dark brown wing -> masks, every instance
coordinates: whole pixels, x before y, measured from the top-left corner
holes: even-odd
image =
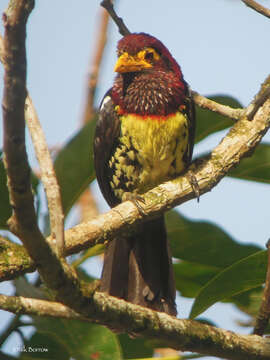
[[[185,156],[185,161],[188,167],[190,163],[191,163],[195,138],[196,121],[195,106],[194,102],[191,96],[191,92],[189,88],[188,89],[185,106],[186,104],[186,113],[188,118],[189,134],[189,138],[188,147],[186,152],[184,156]]]
[[[94,162],[97,180],[102,193],[108,204],[112,207],[119,203],[119,200],[114,195],[110,187],[111,175],[108,163],[117,145],[120,132],[120,122],[119,117],[115,110],[115,105],[110,95],[111,89],[105,95],[101,103],[99,111],[99,116],[96,127],[94,146]]]

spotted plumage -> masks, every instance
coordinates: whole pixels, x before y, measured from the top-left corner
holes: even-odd
[[[141,33],[126,36],[118,42],[118,58],[115,69],[118,74],[112,87],[105,96],[100,108],[100,114],[95,137],[95,165],[98,183],[105,198],[111,207],[129,198],[139,196],[160,183],[174,178],[183,172],[190,163],[193,149],[195,125],[193,104],[179,66],[167,49],[160,41],[149,35]],[[175,315],[175,290],[170,252],[165,229],[163,215],[157,219],[146,222],[138,228],[135,234],[111,241],[106,251],[101,283],[101,290],[110,294],[138,304]]]

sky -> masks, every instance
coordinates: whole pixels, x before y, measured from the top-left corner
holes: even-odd
[[[239,0],[169,0],[165,1],[159,0],[117,0],[117,11],[132,32],[146,32],[157,37],[166,45],[180,65],[186,80],[193,89],[206,96],[217,94],[224,94],[234,96],[245,106],[250,102],[269,72],[270,49],[269,44],[270,20],[247,7]],[[85,98],[86,78],[97,35],[100,9],[98,0],[60,0],[56,1],[38,1],[28,23],[27,49],[28,61],[27,85],[42,124],[49,146],[58,146],[66,142],[79,127]],[[182,205],[180,211],[191,218],[211,221],[222,227],[238,241],[255,243],[264,246],[269,236],[269,212],[270,194],[268,185],[226,178],[209,193],[202,196],[199,204],[194,200]],[[116,27],[112,22],[109,28],[107,45],[96,100],[96,106],[111,85],[114,76],[113,69],[116,58],[116,44],[120,37]],[[236,330],[235,320],[246,319],[230,305],[218,304],[208,310],[205,314],[227,329]],[[227,132],[221,132],[216,136],[212,136],[195,147],[195,154],[211,149],[218,144]],[[187,316],[191,305],[189,300],[178,298],[181,308],[181,316]],[[97,185],[93,186],[101,211],[108,209],[99,195]],[[6,351],[12,353],[11,349],[18,340],[16,336],[5,347]],[[0,94],[2,98],[3,80],[3,70],[0,66]],[[87,265],[91,272],[100,272],[90,260]],[[8,0],[1,0],[0,7],[1,14],[7,6]],[[1,284],[0,291],[10,293],[11,289],[5,284]],[[33,152],[29,144],[29,155],[31,162],[35,163]],[[0,320],[8,319],[7,313],[0,312]],[[269,0],[260,0],[261,5],[269,6]],[[2,145],[2,124],[0,130],[0,149]],[[263,140],[270,142],[269,133]],[[75,214],[69,225],[77,219]],[[240,330],[248,332],[249,328]],[[3,35],[3,26],[0,30]]]

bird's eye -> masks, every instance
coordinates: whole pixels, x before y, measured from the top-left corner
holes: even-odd
[[[154,58],[154,53],[152,52],[147,52],[145,55],[145,59],[149,61],[152,61]]]

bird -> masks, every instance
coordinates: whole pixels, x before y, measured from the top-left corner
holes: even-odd
[[[105,95],[100,105],[94,140],[94,164],[98,183],[103,196],[111,208],[126,200],[130,200],[138,204],[144,193],[163,182],[173,179],[185,172],[192,160],[195,131],[195,111],[190,89],[183,77],[181,68],[163,43],[155,37],[145,33],[130,33],[119,40],[117,47],[117,59],[114,70],[117,74],[112,86]],[[171,252],[166,232],[164,213],[141,224],[132,232],[110,241],[105,250],[103,267],[100,284],[100,291],[135,304],[175,316],[177,313],[175,300],[176,292]]]

